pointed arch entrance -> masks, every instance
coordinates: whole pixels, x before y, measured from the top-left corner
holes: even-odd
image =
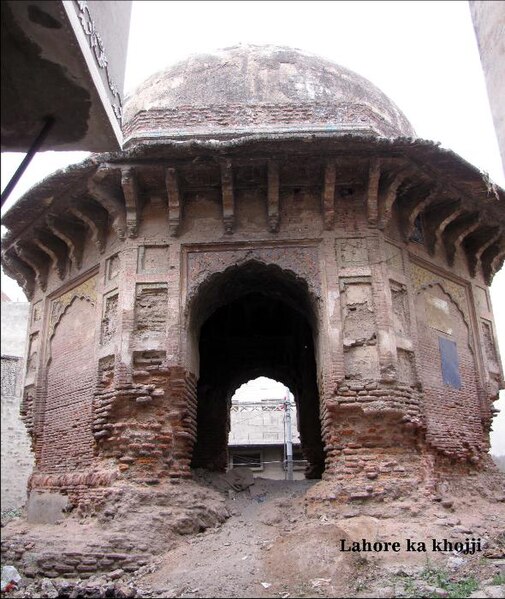
[[[215,470],[225,470],[228,460],[228,443],[231,397],[239,385],[259,376],[267,376],[283,383],[292,390],[296,402],[302,451],[308,463],[306,474],[307,478],[320,478],[324,468],[324,453],[321,429],[315,348],[317,336],[317,323],[315,303],[309,292],[306,282],[277,266],[251,261],[210,277],[201,287],[190,308],[190,334],[193,340],[193,355],[199,362],[199,376],[197,390],[197,437],[192,456],[192,466]]]

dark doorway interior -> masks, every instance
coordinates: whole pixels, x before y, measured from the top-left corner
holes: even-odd
[[[296,279],[278,268],[253,262],[238,268],[216,280],[202,293],[196,308],[202,311],[211,306],[219,305],[206,319],[200,329],[200,376],[198,385],[197,442],[194,449],[192,466],[215,470],[225,470],[228,462],[227,452],[231,398],[237,387],[244,382],[261,375],[281,381],[292,390],[297,405],[298,425],[303,454],[308,462],[306,478],[320,478],[324,468],[324,454],[321,431],[315,357],[308,294]]]

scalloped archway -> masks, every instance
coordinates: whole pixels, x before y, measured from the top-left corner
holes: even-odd
[[[306,476],[312,478],[320,477],[324,469],[325,458],[322,439],[314,346],[314,339],[317,333],[314,306],[305,282],[276,266],[253,261],[228,269],[201,286],[190,312],[194,342],[198,339],[199,368],[197,422],[197,440],[193,454],[192,466],[215,470],[224,470],[227,465],[227,443],[229,428],[229,414],[232,394],[241,383],[261,375],[268,376],[289,386],[295,396],[298,412],[302,451],[309,463]]]

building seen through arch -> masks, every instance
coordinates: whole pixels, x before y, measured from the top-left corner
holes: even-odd
[[[239,387],[232,397],[230,409],[230,430],[228,440],[228,469],[250,468],[257,477],[290,480],[288,455],[291,455],[291,479],[296,480],[303,479],[307,464],[301,448],[296,404],[292,393],[283,384],[264,377],[259,377]],[[291,442],[291,453],[287,448]]]
[[[313,488],[314,502],[372,501],[416,492],[435,497],[438,485],[490,470],[489,439],[494,403],[503,380],[488,287],[505,257],[505,194],[473,166],[432,142],[420,139],[397,106],[368,80],[331,62],[290,48],[243,46],[192,57],[151,77],[126,101],[123,128],[125,143],[122,152],[94,155],[33,187],[3,219],[9,231],[2,244],[2,265],[19,282],[32,302],[22,414],[32,440],[36,466],[28,484],[31,496],[67,497],[74,505],[96,510],[121,486],[137,489],[192,478],[194,468],[226,471],[231,398],[238,386],[261,375],[287,385],[296,399],[301,449],[307,462],[306,477],[320,479]]]

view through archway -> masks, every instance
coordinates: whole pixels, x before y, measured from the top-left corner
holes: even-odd
[[[234,394],[231,401],[230,422],[230,430],[228,442],[229,469],[241,469],[245,467],[251,469],[255,476],[277,480],[303,480],[307,463],[303,456],[301,449],[297,418],[297,410],[293,395],[289,389],[281,383],[265,377],[258,377],[240,386]]]
[[[228,441],[232,396],[241,385],[260,376],[266,376],[282,383],[292,391],[298,415],[301,452],[307,461],[305,476],[309,478],[320,478],[324,469],[324,453],[321,430],[313,335],[314,320],[307,293],[281,269],[254,262],[236,268],[217,279],[201,293],[196,307],[202,322],[199,332],[200,374],[197,389],[197,439],[193,453],[192,467],[224,472],[228,466]],[[205,319],[201,318],[202,311],[210,305],[215,309]]]

